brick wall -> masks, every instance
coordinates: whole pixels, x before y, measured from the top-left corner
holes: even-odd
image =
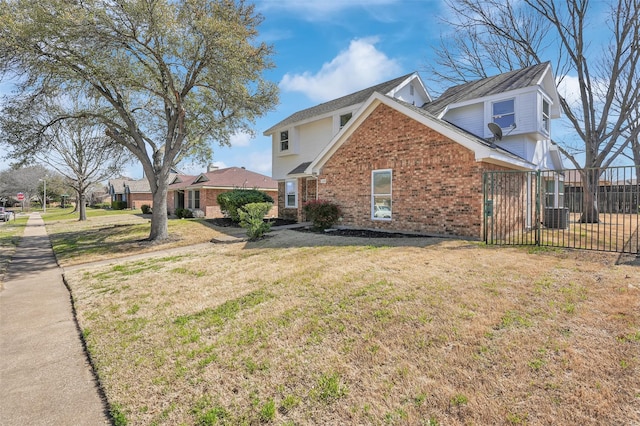
[[[143,204],[150,205],[152,208],[153,204],[153,198],[151,193],[129,193],[127,199],[128,203],[128,207],[135,210],[140,209]]]
[[[419,232],[482,238],[483,215],[482,173],[486,170],[502,170],[500,167],[476,162],[473,152],[446,137],[385,105],[380,105],[337,151],[325,165],[319,177],[318,198],[335,201],[343,210],[343,225],[356,227]],[[371,220],[371,172],[380,169],[392,169],[392,221]]]

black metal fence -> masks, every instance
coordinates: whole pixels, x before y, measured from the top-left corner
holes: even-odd
[[[560,247],[639,254],[640,202],[640,185],[638,181],[638,167],[630,166],[602,169],[523,172],[502,171],[484,173],[484,241],[489,244],[516,245],[532,245]]]

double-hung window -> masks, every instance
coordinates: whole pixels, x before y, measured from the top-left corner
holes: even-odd
[[[189,191],[189,208],[195,209],[199,209],[200,207],[200,191],[198,190],[193,190]]]
[[[285,208],[297,208],[297,180],[285,180]]]
[[[289,132],[288,130],[286,131],[281,131],[280,134],[280,151],[288,151],[289,149]]]
[[[386,170],[374,170],[372,173],[372,184],[371,207],[371,211],[372,219],[377,220],[391,220],[392,216],[392,170],[388,169]]]
[[[492,103],[492,121],[498,125],[502,128],[507,128],[511,127],[515,125],[515,99],[505,100]]]
[[[543,130],[549,133],[550,129],[550,103],[545,100],[543,100],[542,107],[542,122]]]

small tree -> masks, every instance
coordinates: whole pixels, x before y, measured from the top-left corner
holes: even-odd
[[[272,203],[268,203],[249,203],[240,208],[237,209],[238,215],[240,219],[240,226],[247,229],[247,236],[253,241],[262,238],[265,233],[269,232],[271,225],[270,223],[264,221],[264,217],[272,206]]]
[[[240,216],[237,210],[250,203],[273,203],[273,199],[267,194],[265,192],[254,189],[234,189],[234,190],[219,194],[217,198],[218,203],[222,211],[236,223],[240,221]]]

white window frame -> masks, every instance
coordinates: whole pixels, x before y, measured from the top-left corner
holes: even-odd
[[[512,128],[516,122],[516,102],[515,98],[511,98],[507,99],[502,99],[498,101],[491,102],[491,118],[492,122],[498,124],[501,128],[506,129]],[[513,106],[513,111],[500,114],[495,114],[495,106],[502,103],[506,103],[507,102],[512,102]],[[504,126],[498,121],[508,116],[512,116],[513,119],[511,124]]]
[[[339,129],[341,129],[352,119],[353,115],[352,111],[348,113],[342,114],[340,115],[338,120],[339,122]],[[343,124],[343,117],[347,117]]]
[[[200,207],[200,190],[189,190],[188,201],[188,208],[191,209],[199,209]],[[198,206],[196,206],[196,191],[198,194],[197,200],[198,202]]]
[[[298,184],[297,179],[289,179],[285,181],[284,202],[285,208],[298,208]],[[289,203],[289,197],[290,193],[294,195],[294,203],[292,204]],[[290,183],[293,187],[293,191],[289,191],[289,187]]]
[[[393,199],[392,195],[393,189],[393,174],[392,169],[381,169],[377,170],[373,170],[371,174],[371,219],[377,221],[391,221],[393,216]],[[389,175],[389,193],[377,193],[375,186],[375,178],[376,174],[382,174],[387,172]],[[380,216],[376,216],[376,198],[388,198],[389,202],[388,206],[390,210],[389,217]]]
[[[543,98],[542,103],[541,118],[542,116],[542,128],[548,135],[550,132],[550,102]],[[547,106],[547,110],[545,113],[545,104]]]
[[[287,152],[291,149],[290,142],[290,134],[289,130],[284,130],[279,132],[279,148],[280,152]],[[283,144],[286,144],[286,147],[283,148]],[[286,135],[286,137],[283,136]]]

